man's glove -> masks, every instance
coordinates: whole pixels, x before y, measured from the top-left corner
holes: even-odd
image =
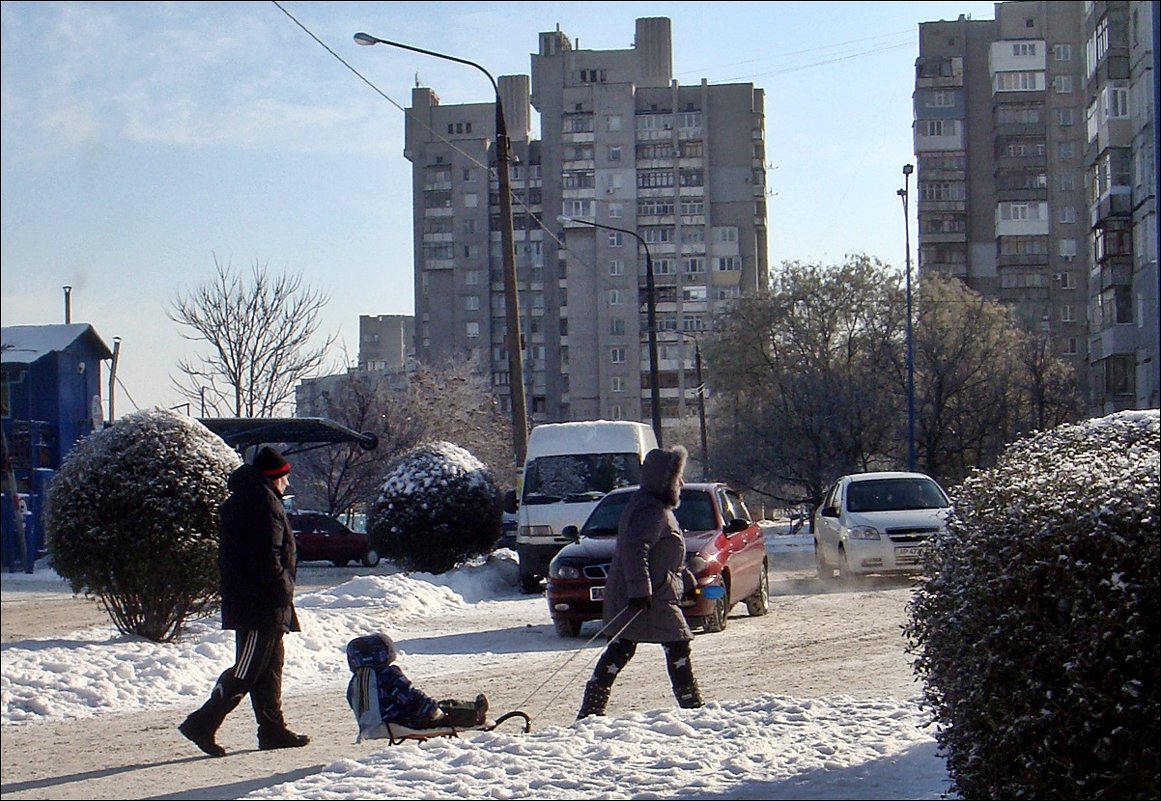
[[[628,599],[628,607],[630,611],[637,612],[648,611],[651,607],[651,596],[639,596],[637,597],[632,597]]]

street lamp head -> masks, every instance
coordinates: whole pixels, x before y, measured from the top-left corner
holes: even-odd
[[[904,175],[910,175],[914,170],[914,166],[911,164],[904,164],[902,170]]]
[[[354,34],[353,38],[355,43],[364,46],[372,46],[378,44],[381,40],[366,33],[362,32],[359,32]]]

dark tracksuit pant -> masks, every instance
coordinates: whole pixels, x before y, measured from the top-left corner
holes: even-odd
[[[283,630],[239,630],[235,632],[236,644],[235,663],[221,674],[211,692],[210,698],[196,713],[212,730],[216,730],[225,718],[240,702],[244,695],[249,694],[255,717],[260,729],[284,729],[285,725],[281,707],[282,674],[284,659]]]

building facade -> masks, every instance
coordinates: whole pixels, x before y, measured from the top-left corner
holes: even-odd
[[[1151,136],[1153,109],[1151,36],[1139,36],[1137,122],[1130,107],[1130,5],[1147,17],[1157,9],[1148,3],[1037,2],[997,2],[995,20],[958,20],[921,23],[914,95],[914,147],[916,156],[919,269],[960,276],[972,289],[1008,304],[1026,328],[1049,336],[1057,355],[1069,362],[1091,414],[1157,405],[1155,167],[1145,128]],[[1138,187],[1130,186],[1134,159],[1143,163]]]
[[[407,315],[359,315],[359,349],[357,365],[360,370],[372,371],[379,370],[398,370],[403,368],[414,355],[413,333],[414,325],[414,317]]]
[[[667,427],[696,409],[698,385],[694,377],[695,340],[725,303],[767,284],[763,91],[750,84],[680,86],[673,78],[670,21],[666,18],[637,19],[635,46],[624,50],[579,50],[561,30],[541,34],[529,76],[501,76],[498,85],[512,147],[513,222],[529,422],[605,419],[651,420],[646,267],[654,266],[661,421]],[[495,163],[493,104],[440,105],[431,89],[415,88],[407,117],[405,155],[413,164],[416,290],[416,355],[424,361],[473,356],[489,371],[505,412],[510,409],[498,187],[488,168]],[[532,108],[540,114],[540,139],[530,139]]]

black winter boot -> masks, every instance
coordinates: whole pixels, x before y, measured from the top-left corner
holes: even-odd
[[[295,733],[284,727],[277,727],[259,726],[258,733],[258,745],[260,750],[271,750],[303,747],[311,741],[309,736]]]
[[[178,727],[180,733],[195,744],[203,752],[214,757],[225,757],[226,751],[215,741],[216,727],[204,708],[191,713]]]
[[[696,680],[691,680],[689,684],[678,686],[673,688],[674,694],[678,703],[681,708],[699,708],[705,706]]]
[[[581,707],[577,716],[577,721],[592,715],[604,716],[611,689],[602,685],[595,680],[591,679],[586,684]]]

